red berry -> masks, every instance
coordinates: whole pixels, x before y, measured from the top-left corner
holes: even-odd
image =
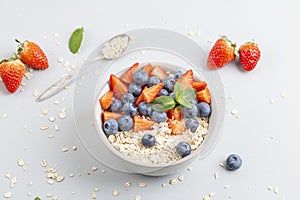
[[[210,51],[208,56],[207,63],[207,67],[211,69],[215,69],[220,68],[234,60],[235,56],[235,49],[236,45],[229,40],[226,36],[222,36],[222,37],[218,39]]]
[[[242,66],[246,71],[250,71],[254,69],[256,66],[260,58],[261,53],[259,48],[257,44],[252,42],[248,42],[240,46],[238,53],[239,51],[239,60]]]

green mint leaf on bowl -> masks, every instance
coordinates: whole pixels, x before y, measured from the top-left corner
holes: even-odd
[[[175,107],[176,103],[172,97],[170,96],[161,96],[156,98],[155,98],[153,102],[150,105],[152,109],[159,112],[163,112],[167,110],[171,109]]]
[[[174,94],[176,101],[177,102],[181,105],[182,105],[188,108],[192,108],[192,106],[190,102],[191,101],[196,98],[196,90],[193,88],[189,88],[183,89],[183,88],[180,83],[177,82],[174,87]]]
[[[77,53],[81,45],[83,37],[83,33],[84,31],[83,26],[82,28],[78,28],[73,31],[69,39],[69,49],[73,54]]]

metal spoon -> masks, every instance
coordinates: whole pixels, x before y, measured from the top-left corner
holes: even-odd
[[[120,34],[113,37],[102,45],[101,52],[102,53],[92,59],[93,55],[90,55],[84,62],[82,66],[87,66],[86,69],[80,71],[80,68],[68,74],[49,87],[39,95],[36,99],[37,103],[45,100],[51,97],[59,92],[63,89],[74,80],[78,75],[83,74],[89,70],[89,66],[96,61],[100,59],[110,60],[115,59],[119,57],[125,52],[129,45],[130,39],[129,35],[124,34]]]

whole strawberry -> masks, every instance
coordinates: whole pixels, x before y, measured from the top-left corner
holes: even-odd
[[[242,66],[246,71],[250,71],[254,69],[256,66],[260,58],[261,54],[260,50],[257,44],[252,42],[248,42],[240,46],[238,53],[239,53],[239,60]]]
[[[18,89],[20,85],[25,72],[25,67],[23,63],[18,59],[7,59],[9,60],[4,60],[0,62],[0,74],[2,81],[7,89],[9,91],[7,92],[13,93]]]
[[[41,48],[36,43],[28,41],[26,41],[22,43],[17,40],[15,41],[19,43],[18,54],[18,58],[26,65],[35,69],[43,70],[49,67],[48,60],[45,54]]]
[[[234,60],[235,56],[235,52],[236,44],[231,42],[226,36],[221,36],[215,43],[211,50],[210,50],[207,61],[207,67],[211,69],[215,69],[220,68]]]

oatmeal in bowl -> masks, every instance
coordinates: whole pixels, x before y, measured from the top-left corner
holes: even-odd
[[[108,148],[116,155],[135,167],[140,168],[147,168],[151,169],[147,175],[165,175],[167,172],[151,173],[153,171],[183,163],[188,163],[192,160],[200,153],[202,145],[209,133],[210,125],[210,117],[214,111],[212,104],[213,100],[210,94],[209,86],[194,69],[190,69],[165,63],[149,63],[143,64],[136,63],[121,72],[116,74],[110,74],[109,79],[99,93],[95,107],[95,112],[96,126],[98,133],[104,144]]]

